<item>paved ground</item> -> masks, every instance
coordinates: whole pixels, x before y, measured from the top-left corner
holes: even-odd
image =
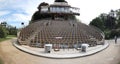
[[[22,46],[17,44],[16,42],[17,41],[13,42],[13,45],[21,50],[29,53],[34,55],[46,57],[51,58],[58,59],[62,58],[61,59],[65,58],[63,59],[67,58],[71,59],[69,58],[78,58],[79,57],[80,58],[81,57],[90,55],[98,52],[105,49],[109,46],[109,45],[106,41],[104,45],[100,45],[92,47],[88,47],[86,52],[81,52],[81,50],[71,49],[60,49],[60,50],[55,52],[52,48],[51,53],[45,53],[45,52],[44,48],[39,48],[31,47],[23,45]]]
[[[34,56],[21,51],[17,49],[12,45],[11,40],[8,40],[0,43],[0,57],[2,57],[5,63],[6,64],[117,64],[118,61],[120,61],[120,40],[119,38],[119,42],[118,44],[114,44],[114,41],[112,40],[106,41],[110,43],[110,46],[106,49],[101,52],[98,53],[94,55],[80,58],[68,59],[52,59],[40,57]]]

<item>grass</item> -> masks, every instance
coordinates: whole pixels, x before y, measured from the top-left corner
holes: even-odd
[[[0,42],[11,39],[12,38],[0,38]]]
[[[6,37],[10,37],[13,38],[11,37],[16,37],[16,35],[9,35]]]
[[[5,38],[0,38],[0,42],[11,39],[12,38],[17,37],[14,35],[9,35]]]
[[[120,62],[118,63],[119,64],[120,64]]]
[[[4,63],[0,57],[0,64],[4,64]]]

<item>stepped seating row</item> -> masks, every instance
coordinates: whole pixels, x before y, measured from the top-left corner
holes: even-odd
[[[86,25],[82,23],[73,21],[64,21],[54,20],[48,21],[50,20],[41,20],[43,21],[38,21],[34,23],[33,23],[26,27],[22,29],[20,33],[19,38],[20,41],[24,41],[29,40],[29,42],[20,42],[20,44],[30,43],[29,44],[30,46],[39,47],[44,47],[44,44],[49,44],[47,43],[53,44],[57,44],[57,46],[63,47],[63,43],[64,44],[68,47],[74,47],[74,45],[79,44],[86,43],[90,45],[90,46],[94,46],[98,44],[96,43],[103,40],[103,37],[100,32],[92,27]],[[32,36],[33,34],[34,36],[34,37]],[[32,39],[30,38],[33,37]]]
[[[97,43],[95,42],[100,41],[103,39],[100,33],[94,29],[93,28],[89,28],[89,27],[85,25],[80,25],[83,23],[73,23],[65,22],[53,21],[49,24],[51,25],[44,26],[42,30],[37,33],[39,34],[36,34],[35,38],[31,40],[30,46],[37,46],[37,44],[42,44],[38,46],[40,47],[44,47],[44,44],[48,43],[53,44],[57,44],[55,43],[62,44],[69,44],[67,45],[71,47],[72,44],[79,43],[79,44],[86,43],[91,45],[92,46],[96,45]],[[70,24],[74,24],[74,26],[72,25]],[[90,39],[93,38],[95,39]]]
[[[40,27],[45,23],[43,22],[38,22],[40,23],[36,22],[34,23],[33,23],[23,28],[22,29],[18,37],[19,40],[21,41],[25,41],[30,38],[31,35],[35,35],[34,34],[38,28],[42,28]]]

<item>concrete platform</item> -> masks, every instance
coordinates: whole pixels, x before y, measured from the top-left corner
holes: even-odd
[[[45,53],[43,48],[36,48],[23,45],[22,46],[17,44],[17,42],[13,42],[13,45],[20,50],[28,53],[34,55],[42,57],[50,58],[59,59],[71,58],[75,58],[87,56],[92,55],[105,49],[110,45],[106,42],[104,45],[100,45],[93,47],[89,47],[87,50],[87,52],[81,52],[79,49],[79,51],[75,49],[64,49],[66,50],[61,49],[61,50],[57,52],[56,53],[53,49],[51,53]]]

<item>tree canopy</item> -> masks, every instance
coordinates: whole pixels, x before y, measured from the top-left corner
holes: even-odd
[[[117,12],[114,13],[114,11],[113,10],[109,12],[111,13],[111,12],[115,14],[113,15],[117,15],[115,16],[111,16],[111,14],[104,14],[106,13],[103,14],[102,12],[102,14],[91,21],[90,24],[91,25],[98,27],[100,29],[105,33],[106,39],[113,38],[115,37],[113,36],[120,36],[120,10],[116,10]]]
[[[43,2],[39,4],[38,8],[39,12],[41,10],[41,6],[45,6],[50,5],[48,3],[44,2]]]
[[[67,2],[64,0],[55,0],[55,2]]]
[[[1,22],[0,27],[0,38],[4,38],[8,35],[17,35],[17,30],[19,30],[15,27],[8,25],[7,22]]]
[[[0,26],[0,38],[5,38],[7,36],[8,32],[8,30],[4,27],[1,25]]]
[[[89,24],[92,25],[93,25],[99,28],[99,29],[104,30],[104,23],[103,22],[100,18],[96,17],[98,18],[93,19],[91,23]]]

